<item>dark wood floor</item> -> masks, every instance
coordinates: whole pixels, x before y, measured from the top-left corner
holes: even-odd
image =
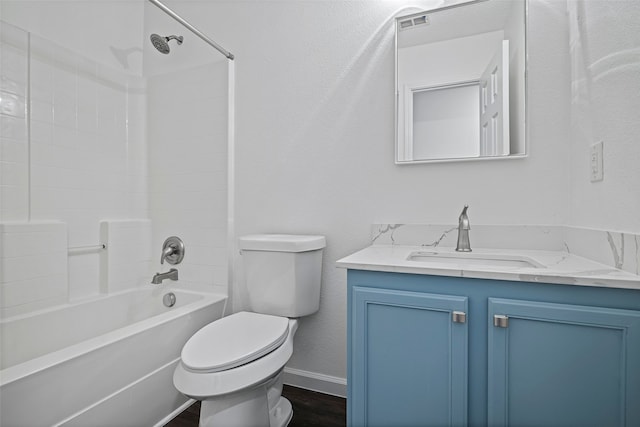
[[[288,427],[339,427],[346,426],[346,399],[285,385],[282,394],[292,403],[293,409],[293,418]],[[196,402],[176,418],[166,425],[166,427],[197,427],[198,423],[200,407],[200,403]]]

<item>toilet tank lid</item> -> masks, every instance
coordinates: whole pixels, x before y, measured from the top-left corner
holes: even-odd
[[[298,235],[276,234],[257,234],[245,236],[239,238],[239,248],[243,250],[268,251],[285,252],[300,252],[311,251],[321,249],[326,246],[326,241],[324,236],[314,235]]]

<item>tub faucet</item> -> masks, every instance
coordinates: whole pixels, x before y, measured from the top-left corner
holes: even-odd
[[[168,279],[176,281],[178,280],[178,270],[174,268],[171,268],[168,272],[164,273],[156,273],[153,277],[152,281],[150,282],[153,284],[162,284],[163,280]]]
[[[459,217],[458,230],[458,237],[457,242],[456,251],[464,252],[468,252],[472,251],[470,245],[469,234],[470,226],[469,219],[467,213],[468,205],[465,205]]]

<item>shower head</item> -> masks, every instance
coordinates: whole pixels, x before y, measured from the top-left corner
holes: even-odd
[[[178,45],[181,45],[183,41],[183,36],[177,36],[173,35],[165,37],[157,34],[153,34],[149,37],[154,47],[160,52],[164,54],[168,54],[170,52],[169,41],[173,39],[177,41]]]

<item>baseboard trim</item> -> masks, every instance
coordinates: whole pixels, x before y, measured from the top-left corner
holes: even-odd
[[[283,380],[285,384],[313,391],[345,398],[347,393],[347,383],[345,378],[336,377],[297,369],[285,367],[284,372]]]

